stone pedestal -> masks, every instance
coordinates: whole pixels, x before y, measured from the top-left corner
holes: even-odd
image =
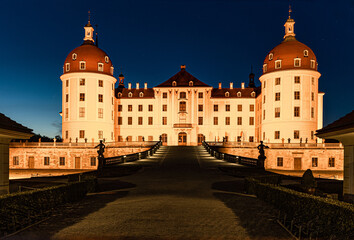
[[[9,193],[9,145],[10,139],[6,138],[1,138],[0,136],[0,195]]]

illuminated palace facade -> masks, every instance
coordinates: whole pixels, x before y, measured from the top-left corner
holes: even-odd
[[[95,45],[93,37],[94,30],[90,22],[85,27],[84,43],[69,53],[64,64],[64,72],[62,76],[62,134],[64,142],[96,142],[103,139],[107,142],[120,141],[155,141],[161,138],[166,145],[197,145],[204,141],[221,141],[256,142],[263,141],[273,143],[295,143],[304,142],[313,143],[317,141],[314,132],[322,127],[323,93],[318,91],[318,82],[320,74],[317,70],[318,63],[315,55],[309,47],[295,39],[294,20],[289,17],[285,24],[284,40],[267,54],[263,66],[263,73],[260,78],[261,86],[256,88],[254,81],[254,74],[250,74],[248,83],[235,87],[232,82],[226,87],[219,84],[218,88],[213,88],[190,74],[183,64],[179,72],[166,81],[150,89],[145,82],[143,86],[137,83],[134,89],[130,82],[125,86],[123,74],[119,75],[118,81],[113,75],[114,68],[108,55]]]

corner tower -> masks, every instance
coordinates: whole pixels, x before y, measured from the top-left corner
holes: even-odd
[[[64,142],[96,142],[103,139],[107,141],[114,141],[114,113],[114,86],[117,80],[113,76],[113,65],[108,55],[94,44],[93,35],[94,30],[89,20],[85,27],[84,43],[70,52],[65,60],[63,68],[63,73],[60,78],[62,82],[62,135]]]
[[[290,17],[291,9],[289,9],[289,17],[284,25],[285,29],[284,40],[267,54],[263,66],[263,74],[260,78],[261,83],[262,103],[262,115],[261,119],[262,131],[261,138],[267,142],[289,142],[293,143],[306,142],[310,143],[316,141],[315,131],[322,127],[323,95],[325,94],[318,91],[318,81],[321,75],[317,69],[318,65],[316,57],[313,51],[306,45],[298,41],[295,37],[294,27],[295,21]]]

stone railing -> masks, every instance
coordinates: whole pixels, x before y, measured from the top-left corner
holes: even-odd
[[[91,148],[96,146],[100,143],[96,142],[88,142],[84,143],[80,142],[76,143],[76,142],[67,143],[59,142],[29,142],[25,141],[27,142],[11,142],[10,144],[10,148],[26,147],[30,148],[37,147],[45,148],[46,147],[66,147],[64,148],[71,147],[87,147]],[[158,142],[156,141],[123,141],[121,142],[106,142],[104,143],[107,148],[112,147],[149,147],[153,146]]]
[[[263,143],[266,145],[270,148],[343,148],[343,145],[340,143]],[[253,148],[257,147],[260,143],[256,142],[209,142],[207,143],[211,146],[224,147],[253,147]]]

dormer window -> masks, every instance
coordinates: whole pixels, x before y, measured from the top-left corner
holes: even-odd
[[[70,71],[70,63],[66,63],[65,66],[65,70],[66,72]]]
[[[193,81],[190,81],[189,84],[190,87],[194,86],[193,85]]]
[[[281,60],[276,60],[275,63],[275,69],[280,69],[281,67]]]
[[[299,58],[295,58],[294,61],[294,67],[301,67],[301,59]]]
[[[304,52],[304,57],[308,57],[308,50],[304,50],[304,51],[303,54]]]
[[[176,81],[173,81],[172,84],[173,87],[176,87],[177,85]]]
[[[113,75],[114,71],[114,67],[111,67],[110,72],[111,70],[111,75]]]
[[[237,92],[237,97],[241,97],[241,92]]]
[[[315,60],[311,60],[310,63],[310,67],[313,69],[315,69]]]
[[[263,73],[266,73],[267,71],[267,64],[264,64],[263,67]]]
[[[80,61],[80,70],[85,70],[86,68],[86,62],[84,61]]]
[[[98,71],[99,71],[103,72],[104,64],[102,63],[98,63]]]
[[[269,61],[273,60],[273,53],[270,53],[269,56]]]
[[[78,54],[74,53],[72,55],[72,60],[76,60],[77,59],[77,55]]]
[[[229,97],[230,93],[229,95],[229,92],[225,92],[225,97]]]
[[[130,97],[131,98],[133,94],[130,92],[128,93],[128,97]]]
[[[254,90],[251,94],[251,97],[255,97],[255,93]]]
[[[119,98],[122,97],[122,93],[119,92],[118,95]]]
[[[143,91],[142,93],[141,91],[139,94],[139,97],[143,97],[144,95]]]
[[[107,56],[105,56],[105,62],[108,63],[109,61],[109,57]]]

